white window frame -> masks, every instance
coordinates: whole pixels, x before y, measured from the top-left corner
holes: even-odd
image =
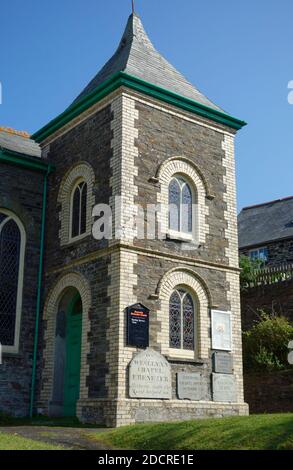
[[[187,184],[191,192],[192,202],[192,232],[185,232],[181,229],[182,215],[182,203],[180,206],[179,216],[180,230],[178,231],[170,229],[170,212],[168,209],[168,225],[167,234],[168,238],[175,240],[190,242],[198,242],[199,237],[198,208],[197,196],[196,191],[192,182],[183,174],[174,174],[171,178],[168,185],[168,208],[170,207],[169,190],[171,183],[175,178],[180,186],[181,194],[181,200],[182,198],[182,191],[181,184],[180,180]]]
[[[254,260],[257,259],[262,261],[266,263],[268,260],[268,247],[266,246],[262,246],[257,248],[251,249],[249,251],[249,258]],[[258,253],[262,250],[266,250],[267,252],[267,258],[265,260],[259,256],[255,257],[252,257],[252,253]]]
[[[2,352],[4,353],[17,354],[19,351],[20,329],[21,322],[22,308],[23,287],[24,279],[24,262],[25,258],[26,238],[26,233],[23,225],[19,218],[13,213],[6,209],[0,208],[0,212],[8,216],[0,225],[0,231],[9,220],[13,220],[17,225],[20,231],[20,235],[21,239],[20,244],[19,267],[18,280],[17,296],[16,307],[15,330],[14,338],[14,342],[13,346],[7,345],[2,345]]]

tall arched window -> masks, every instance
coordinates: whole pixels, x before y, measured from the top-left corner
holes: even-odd
[[[10,352],[17,352],[18,348],[22,296],[24,260],[25,238],[25,233],[23,227],[17,218],[7,211],[0,210],[0,341],[5,351]]]
[[[71,238],[75,238],[83,235],[86,233],[87,217],[87,183],[84,181],[80,181],[76,183],[73,189],[71,197]]]
[[[193,214],[193,194],[189,184],[182,176],[174,176],[170,182],[169,187],[169,231],[171,235],[181,234],[185,237],[192,238],[193,232],[194,217]]]
[[[195,328],[194,323],[195,323],[194,304],[192,297],[186,290],[180,288],[175,290],[174,290],[170,298],[169,309],[169,321],[170,343],[170,348],[189,350],[194,350],[194,332]]]

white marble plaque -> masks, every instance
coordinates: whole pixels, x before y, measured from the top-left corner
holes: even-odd
[[[181,372],[177,374],[177,391],[179,399],[187,399],[197,401],[204,399],[204,388],[201,373],[187,373]]]
[[[167,360],[159,353],[149,348],[137,354],[131,362],[129,368],[129,396],[132,398],[167,399],[172,399],[171,367]]]
[[[231,316],[231,312],[228,312],[216,310],[212,310],[212,348],[218,350],[232,351],[232,337]]]
[[[213,401],[218,402],[236,402],[237,400],[236,385],[236,381],[234,375],[220,374],[212,373],[213,396]]]

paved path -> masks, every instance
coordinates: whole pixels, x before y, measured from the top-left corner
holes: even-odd
[[[36,426],[6,426],[4,427],[0,427],[0,432],[17,435],[34,440],[40,441],[52,444],[56,444],[64,446],[64,448],[74,450],[110,450],[110,447],[93,439],[91,435],[106,431],[106,429],[96,428],[76,428],[58,427]]]

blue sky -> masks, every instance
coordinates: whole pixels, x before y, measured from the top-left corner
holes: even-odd
[[[293,0],[247,0],[243,3],[232,0],[136,0],[136,7],[151,38],[159,51],[207,96],[231,114],[248,122],[248,126],[239,132],[236,142],[236,149],[239,209],[244,206],[292,195],[293,155],[293,106],[288,103],[288,82],[293,79],[292,27],[293,9]],[[31,132],[36,131],[66,108],[114,51],[121,36],[131,9],[131,0],[12,0],[1,3],[1,25],[0,32],[1,46],[0,79],[3,91],[3,102],[0,106],[0,124]]]

